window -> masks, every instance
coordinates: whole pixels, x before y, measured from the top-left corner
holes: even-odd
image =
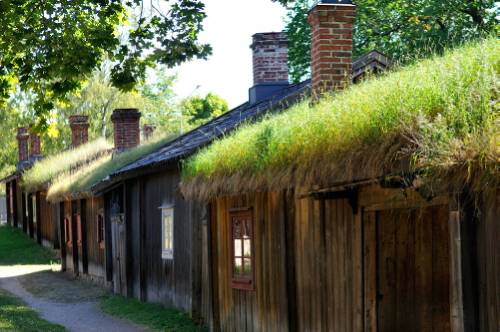
[[[254,290],[254,262],[253,258],[254,254],[253,243],[253,217],[251,209],[238,209],[230,211],[231,241],[230,247],[231,249],[231,257],[232,281],[231,286],[236,289],[247,290]]]
[[[79,214],[77,216],[76,214],[77,230],[77,245],[80,246],[82,245],[82,237],[81,222],[81,218]]]
[[[159,208],[162,210],[162,259],[173,259],[174,239],[174,210],[173,206],[164,206]]]
[[[72,238],[71,223],[69,219],[65,217],[64,222],[64,227],[65,241],[68,247],[72,245]]]
[[[104,216],[102,212],[100,212],[97,217],[97,237],[100,250],[105,248],[104,231]]]

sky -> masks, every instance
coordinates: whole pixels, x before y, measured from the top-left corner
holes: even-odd
[[[174,69],[173,72],[177,74],[177,80],[174,89],[180,99],[192,95],[205,95],[209,92],[213,92],[227,100],[231,109],[248,100],[248,89],[253,85],[252,66],[252,54],[249,47],[252,41],[251,36],[259,32],[276,32],[284,30],[284,19],[286,12],[283,7],[269,0],[205,0],[207,17],[204,23],[204,30],[199,39],[204,43],[209,43],[213,48],[213,54],[206,60],[197,60],[186,63]]]

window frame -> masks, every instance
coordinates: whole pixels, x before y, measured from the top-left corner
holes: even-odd
[[[163,260],[174,260],[174,253],[175,247],[174,242],[175,238],[174,231],[175,216],[174,205],[164,205],[159,208],[161,211],[161,256]],[[171,237],[171,248],[166,248],[165,245],[165,216],[171,216],[171,229],[170,233]]]
[[[255,254],[254,243],[255,239],[254,234],[254,221],[253,208],[249,207],[244,208],[239,208],[229,209],[228,213],[229,217],[229,233],[230,231],[229,239],[230,243],[229,244],[230,251],[229,256],[230,261],[229,268],[230,266],[231,288],[239,290],[250,291],[255,290]],[[243,256],[237,256],[235,252],[234,243],[236,239],[234,236],[234,220],[236,217],[245,218],[249,227],[250,237],[249,235],[250,245],[250,273],[247,275],[235,275],[235,262],[236,258],[240,258],[244,261],[246,257],[242,251]],[[245,265],[243,262],[243,269],[245,269]],[[241,250],[244,250],[243,245]]]
[[[100,210],[97,215],[96,228],[97,226],[97,238],[98,244],[100,249],[105,249],[105,231],[104,214],[103,210]]]

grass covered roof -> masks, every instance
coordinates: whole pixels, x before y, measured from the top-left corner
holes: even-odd
[[[186,161],[183,168],[183,192],[188,196],[206,199],[214,196],[260,190],[280,189],[297,185],[329,185],[379,177],[404,171],[419,171],[423,176],[444,178],[452,173],[462,181],[484,180],[483,185],[499,179],[499,131],[498,75],[500,63],[500,41],[490,38],[408,66],[379,77],[373,77],[342,92],[326,96],[317,102],[305,101],[278,115],[270,117],[256,124],[250,124],[211,145]]]
[[[35,163],[32,168],[25,172],[23,176],[23,186],[29,193],[43,188],[49,185],[58,177],[62,174],[69,172],[74,172],[78,169],[84,167],[89,164],[102,157],[111,153],[112,145],[102,138],[52,156],[47,157]]]
[[[92,194],[92,187],[102,181],[111,174],[121,168],[158,149],[172,139],[172,135],[164,136],[159,135],[139,146],[133,149],[115,155],[109,154],[105,155],[100,158],[96,159],[82,167],[78,169],[66,172],[60,175],[52,184],[48,190],[47,199],[51,202],[57,202],[66,199],[72,199],[86,197]]]

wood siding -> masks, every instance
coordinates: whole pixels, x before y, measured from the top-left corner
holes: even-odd
[[[305,188],[298,188],[295,192],[263,193],[219,198],[212,202],[211,254],[213,289],[214,330],[237,331],[389,331],[401,328],[411,331],[450,331],[448,199],[442,196],[428,201],[412,190],[391,189],[369,186],[355,192],[345,192],[309,197]],[[244,291],[231,288],[230,230],[229,211],[235,208],[252,208],[254,216],[255,278],[255,291]]]
[[[500,331],[500,190],[484,193],[482,198],[483,208],[478,221],[477,240],[479,287],[479,315],[480,331],[489,332],[495,332]]]
[[[53,208],[51,204],[46,200],[46,192],[39,192],[39,206],[40,210],[38,216],[39,214],[38,226],[40,229],[41,239],[43,244],[55,248],[57,240],[57,234],[55,230],[56,226],[56,221],[53,217]]]
[[[88,274],[92,277],[104,282],[105,274],[105,249],[100,247],[98,240],[97,220],[100,213],[103,213],[104,209],[104,201],[103,197],[95,198],[96,197],[85,200],[86,228],[86,243]]]
[[[115,281],[115,292],[145,301],[159,303],[185,310],[197,317],[201,316],[201,286],[202,272],[201,267],[203,240],[201,231],[205,208],[202,204],[197,204],[184,200],[178,189],[180,173],[175,169],[130,180],[106,195],[106,210],[111,226],[111,242],[113,246],[108,252],[115,263],[111,272]],[[162,259],[162,213],[160,206],[174,205],[174,259]],[[118,230],[112,221],[113,217],[113,202],[120,204],[119,212],[124,218],[123,228]],[[121,264],[119,269],[116,263],[119,255]],[[122,287],[116,287],[118,282]]]

